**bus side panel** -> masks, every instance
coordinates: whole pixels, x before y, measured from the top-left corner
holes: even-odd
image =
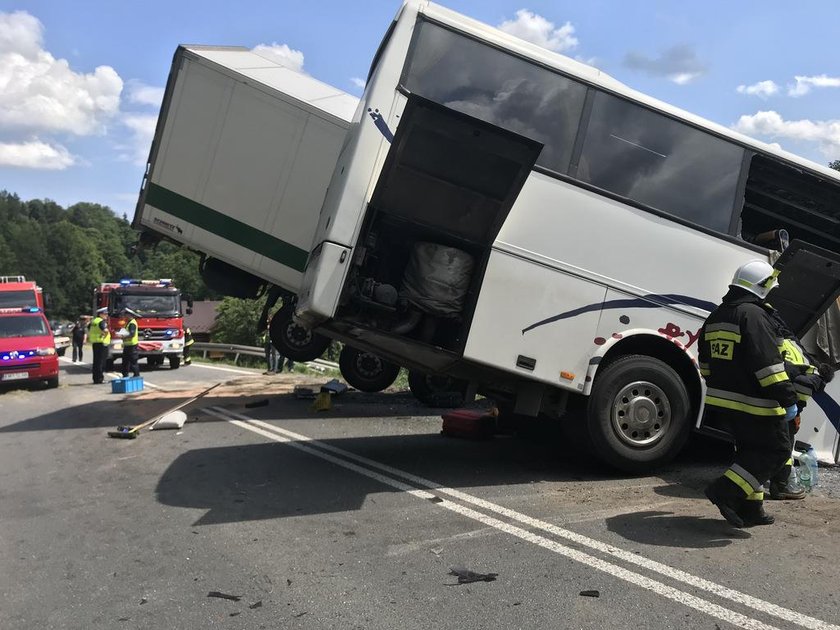
[[[590,356],[593,352],[600,311],[606,292],[604,286],[494,250],[488,263],[464,353],[464,358],[515,373],[528,378],[579,391],[583,389]],[[517,363],[527,364],[529,360],[536,360],[533,369],[517,367]],[[568,373],[566,378],[561,377],[561,372]]]

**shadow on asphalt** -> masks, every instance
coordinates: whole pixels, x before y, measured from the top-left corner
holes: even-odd
[[[674,516],[672,512],[654,511],[647,511],[619,515],[605,519],[607,529],[628,540],[648,545],[665,546],[695,549],[718,548],[727,546],[736,540],[752,538],[748,532],[734,528],[721,518],[711,518],[688,516]]]

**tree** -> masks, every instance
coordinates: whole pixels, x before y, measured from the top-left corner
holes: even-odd
[[[840,160],[835,160],[831,162],[830,162],[828,166],[833,169],[836,170],[840,171]]]
[[[217,315],[212,334],[214,342],[245,345],[252,346],[261,344],[257,336],[258,320],[265,303],[265,299],[251,300],[225,297],[217,308]]]

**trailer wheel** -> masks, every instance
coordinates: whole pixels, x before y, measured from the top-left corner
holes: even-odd
[[[396,379],[399,373],[400,366],[387,361],[372,353],[358,350],[345,344],[339,357],[339,365],[342,375],[349,385],[362,392],[375,393],[383,390],[390,386]]]
[[[171,356],[169,357],[169,361],[170,369],[174,370],[179,368],[181,361],[181,357],[176,355],[177,356]]]
[[[429,406],[438,407],[456,407],[463,404],[468,382],[443,375],[430,374],[410,369],[408,377],[409,390],[421,402]]]
[[[320,357],[326,350],[331,340],[324,336],[313,332],[309,329],[295,322],[293,318],[294,308],[293,303],[287,303],[272,317],[269,327],[269,335],[273,345],[281,355],[294,361],[311,361]]]
[[[658,359],[641,355],[631,355],[618,358],[603,368],[603,372],[597,375],[587,407],[587,424],[589,437],[595,454],[608,464],[621,470],[635,473],[649,470],[672,459],[683,447],[689,435],[691,406],[686,385],[673,369]]]

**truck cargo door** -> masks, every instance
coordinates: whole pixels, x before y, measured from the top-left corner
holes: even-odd
[[[538,142],[414,95],[410,95],[370,203],[379,211],[396,216],[408,222],[445,232],[453,237],[489,247],[495,238],[544,145]]]
[[[779,286],[770,293],[768,298],[794,333],[800,338],[807,332],[835,301],[840,295],[840,255],[800,240],[794,240],[778,259],[774,266],[779,270]]]

